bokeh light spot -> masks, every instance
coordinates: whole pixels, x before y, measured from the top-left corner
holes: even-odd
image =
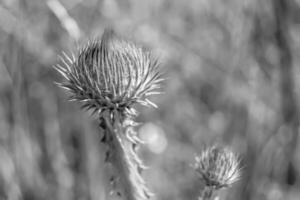
[[[145,141],[145,142],[147,146],[150,151],[156,154],[159,154],[163,152],[166,148],[168,143],[164,132],[161,127],[158,126],[152,123],[146,123],[139,129],[139,133],[142,140]]]

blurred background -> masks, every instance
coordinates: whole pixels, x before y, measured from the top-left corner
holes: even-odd
[[[151,98],[160,107],[156,109],[140,107],[138,121],[143,123],[138,129],[140,135],[147,143],[141,148],[139,153],[150,169],[143,173],[148,185],[156,195],[156,200],[196,200],[201,188],[197,175],[190,165],[194,162],[194,156],[206,145],[220,143],[229,146],[242,156],[242,179],[221,194],[221,199],[266,200],[295,200],[300,198],[299,172],[300,168],[299,130],[300,68],[300,0],[294,0],[151,0],[10,0],[0,0],[0,188],[0,200],[7,200],[49,200],[99,200],[116,198],[107,196],[108,184],[103,155],[105,147],[101,145],[96,119],[80,109],[79,103],[67,101],[68,94],[53,83],[62,79],[52,66],[58,62],[58,56],[63,51],[70,53],[92,38],[100,37],[105,27],[113,27],[117,33],[133,39],[152,49],[161,60],[163,70],[167,79],[163,86],[164,94]]]

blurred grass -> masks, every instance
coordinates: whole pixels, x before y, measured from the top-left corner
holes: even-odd
[[[165,93],[152,99],[159,105],[159,109],[140,108],[139,121],[146,123],[139,129],[142,137],[150,143],[141,148],[140,153],[150,168],[144,175],[150,187],[157,194],[156,200],[196,199],[201,186],[190,166],[193,161],[194,154],[205,144],[219,142],[229,145],[243,156],[243,180],[230,189],[226,199],[296,199],[300,196],[298,176],[300,164],[300,153],[297,147],[286,179],[290,176],[296,180],[283,182],[277,180],[276,173],[282,171],[285,166],[280,163],[288,163],[284,148],[290,144],[290,138],[286,124],[282,123],[278,51],[272,42],[273,21],[270,1],[208,0],[190,0],[186,1],[174,0],[127,0],[123,1],[111,0],[50,0],[46,1],[30,0],[3,0],[0,4],[0,139],[0,199],[64,199],[109,199],[107,167],[103,163],[104,146],[100,145],[96,121],[86,113],[80,110],[77,103],[67,102],[67,94],[52,83],[62,78],[51,67],[59,61],[57,57],[62,51],[71,52],[90,38],[99,37],[107,26],[115,27],[116,31],[154,49],[155,53],[162,58],[162,67],[167,77],[164,87]],[[295,95],[299,99],[299,62],[298,57],[300,44],[298,40],[300,29],[295,16],[294,22],[290,24],[291,46],[293,58],[293,77],[295,84]],[[260,39],[264,42],[262,48],[253,45],[253,37],[256,17],[261,21]],[[256,53],[269,62],[260,62]],[[296,0],[294,10],[299,6]]]

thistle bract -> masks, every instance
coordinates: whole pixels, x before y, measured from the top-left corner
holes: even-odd
[[[203,181],[206,186],[212,186],[218,189],[224,187],[229,186],[238,180],[240,176],[239,162],[236,154],[233,153],[230,149],[216,146],[212,146],[205,149],[195,158],[196,161],[194,166],[196,171],[200,176],[201,180]]]
[[[61,58],[62,64],[56,65],[56,69],[65,77],[65,82],[58,84],[72,93],[70,99],[80,101],[84,103],[83,107],[97,111],[100,113],[105,110],[117,110],[124,113],[134,114],[135,112],[132,106],[135,102],[144,105],[156,105],[146,98],[150,95],[159,93],[159,84],[162,80],[159,72],[157,59],[154,59],[150,52],[129,41],[120,38],[111,30],[106,30],[101,39],[93,41],[79,51],[77,56],[70,57],[65,54]]]

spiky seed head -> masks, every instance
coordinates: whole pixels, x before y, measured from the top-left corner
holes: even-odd
[[[240,170],[238,156],[234,153],[227,147],[222,147],[214,145],[206,148],[202,150],[201,154],[195,157],[195,162],[194,167],[196,171],[200,176],[201,179],[206,186],[211,186],[217,189],[224,187],[230,186],[239,179],[240,175]]]
[[[60,86],[70,91],[72,95],[70,99],[80,101],[84,103],[83,107],[97,111],[100,113],[105,110],[127,112],[130,114],[136,113],[132,107],[133,103],[139,103],[143,105],[156,105],[147,99],[148,96],[159,93],[160,83],[162,81],[161,74],[158,68],[158,61],[152,56],[150,52],[133,43],[118,36],[111,30],[105,30],[101,40],[96,40],[88,43],[84,48],[80,49],[77,56],[68,57],[65,53],[61,58],[61,64],[56,65],[56,69],[62,74],[65,79],[63,83],[59,83]]]

